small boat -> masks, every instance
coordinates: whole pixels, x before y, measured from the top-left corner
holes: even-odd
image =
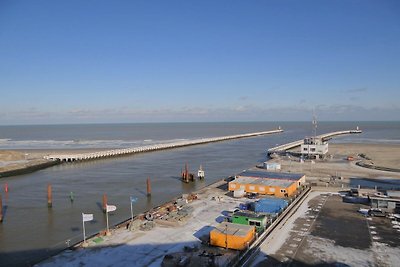
[[[204,179],[205,175],[205,173],[203,169],[202,170],[202,165],[200,165],[200,167],[198,171],[197,177],[200,179]]]

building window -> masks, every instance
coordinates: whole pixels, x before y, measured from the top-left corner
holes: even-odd
[[[286,190],[285,189],[281,189],[280,192],[282,193],[286,193]]]
[[[245,185],[240,185],[240,189],[245,189]]]
[[[236,188],[236,184],[230,184],[231,189],[232,188]]]
[[[249,190],[255,190],[255,186],[249,186]]]
[[[304,146],[303,151],[307,151],[308,150],[306,146],[305,148]]]
[[[261,186],[259,187],[259,191],[265,191],[265,187]]]
[[[257,221],[253,221],[249,220],[249,225],[254,225],[258,227],[262,226],[261,225],[261,222]]]
[[[269,188],[270,193],[271,192],[275,192],[275,188]]]
[[[315,152],[316,149],[314,148],[309,149],[312,151],[310,152]]]

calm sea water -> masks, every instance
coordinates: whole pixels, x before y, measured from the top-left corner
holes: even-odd
[[[3,193],[4,221],[0,226],[0,266],[27,266],[61,249],[66,248],[69,240],[71,244],[82,239],[82,229],[81,212],[94,213],[95,220],[85,225],[88,236],[105,228],[105,217],[100,208],[103,193],[107,193],[109,203],[117,206],[117,211],[110,215],[110,224],[116,224],[130,217],[130,196],[138,197],[138,201],[134,206],[134,213],[142,212],[182,194],[201,188],[218,180],[239,172],[266,160],[266,149],[276,145],[300,139],[312,133],[311,122],[250,122],[248,123],[203,123],[125,124],[67,125],[43,126],[0,126],[0,149],[44,149],[132,147],[144,144],[167,142],[178,140],[229,135],[274,129],[281,125],[285,133],[194,146],[80,163],[71,163],[59,165],[29,174],[0,179],[1,185],[8,183],[9,193]],[[364,134],[339,137],[333,142],[361,142],[400,143],[400,122],[320,122],[317,134],[340,130],[353,129],[358,125]],[[184,184],[179,180],[179,175],[186,162],[194,173],[201,163],[206,173],[206,181]],[[47,209],[46,188],[49,182],[53,187],[53,209]],[[152,180],[152,197],[148,198],[145,193],[147,176]],[[69,199],[70,192],[74,193],[75,199],[72,204]]]

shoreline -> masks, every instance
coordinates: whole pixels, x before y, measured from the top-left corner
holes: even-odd
[[[45,169],[49,167],[61,164],[61,162],[57,161],[48,161],[50,162],[46,162],[35,164],[36,165],[27,166],[10,170],[0,172],[0,179],[2,178],[15,176],[27,174],[32,173],[39,170]]]
[[[2,178],[16,176],[31,173],[40,170],[45,169],[49,167],[61,164],[63,163],[59,161],[47,160],[43,157],[55,152],[81,153],[102,151],[105,148],[83,148],[81,149],[24,149],[4,150],[0,150],[0,179]]]
[[[328,145],[330,154],[338,158],[363,154],[367,157],[356,163],[360,168],[389,172],[395,174],[400,172],[400,144],[390,144],[368,143],[364,144],[356,143],[333,143]],[[80,153],[104,151],[106,148],[79,148],[69,149],[61,148],[59,149],[26,149],[4,150],[0,150],[0,178],[15,176],[30,173],[63,163],[59,161],[45,160],[44,156],[54,153]]]

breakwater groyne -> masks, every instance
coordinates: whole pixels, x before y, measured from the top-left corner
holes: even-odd
[[[304,140],[300,140],[292,142],[285,144],[284,144],[268,149],[268,154],[270,154],[277,153],[277,154],[285,152],[290,149],[297,147],[303,144]],[[321,138],[324,142],[331,138],[335,136],[345,135],[350,134],[358,134],[363,132],[357,128],[356,130],[346,130],[327,133],[320,135],[317,136],[317,138]]]
[[[132,154],[146,152],[176,148],[209,143],[229,140],[243,138],[252,137],[271,134],[280,133],[284,131],[280,128],[275,130],[266,131],[250,133],[234,135],[218,137],[196,139],[192,140],[187,140],[175,142],[161,144],[157,144],[130,148],[116,149],[103,151],[82,153],[70,154],[58,154],[48,155],[43,158],[50,160],[65,162],[69,162],[89,160]]]

